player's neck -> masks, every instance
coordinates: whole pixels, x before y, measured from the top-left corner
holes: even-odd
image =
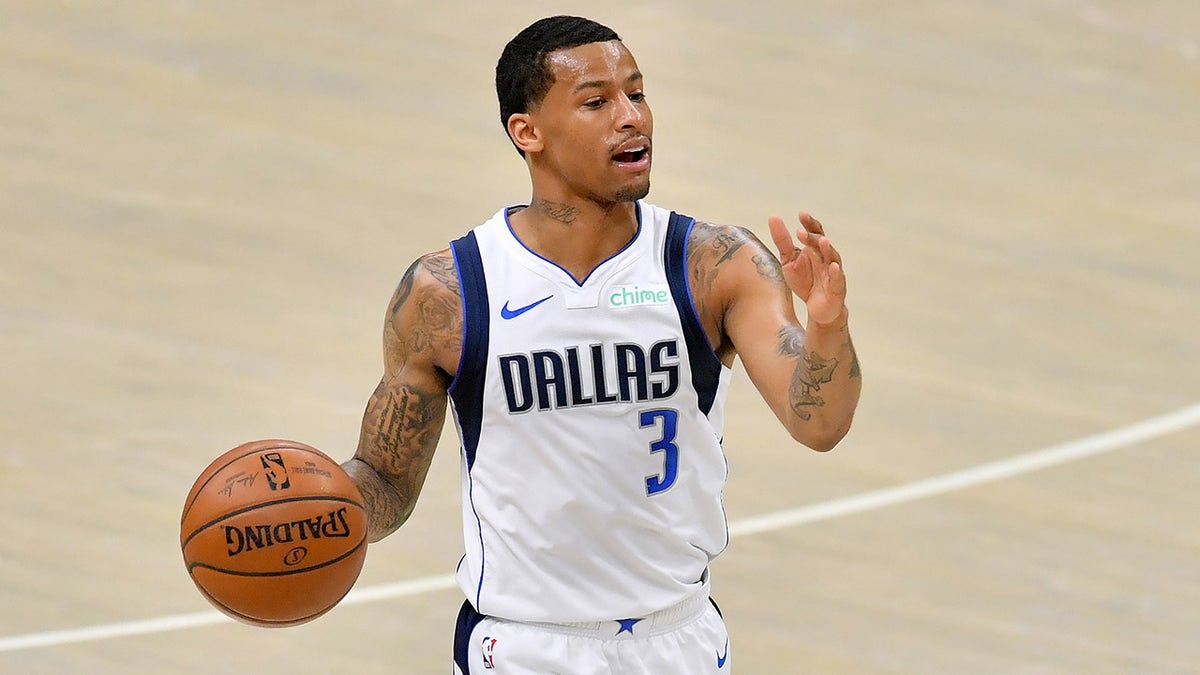
[[[558,264],[569,272],[578,280],[585,278],[595,267],[625,247],[636,234],[638,227],[637,206],[632,202],[604,204],[583,200],[560,202],[534,196],[529,207],[510,214],[509,221],[516,236],[529,248],[541,256]]]

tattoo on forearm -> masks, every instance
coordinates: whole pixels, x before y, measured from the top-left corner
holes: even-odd
[[[398,509],[386,508],[389,502],[385,485],[369,468],[364,462],[353,460],[342,465],[354,481],[363,499],[363,505],[368,518],[368,532],[371,541],[376,541],[400,525],[399,518],[388,514],[399,513]]]
[[[387,533],[398,527],[410,514],[428,469],[430,458],[436,446],[446,405],[445,398],[406,385],[392,391],[382,384],[369,403],[364,420],[364,441],[372,443],[373,467],[380,480],[359,481],[359,486],[367,503],[372,532]]]
[[[439,407],[436,403],[437,398],[405,385],[397,391],[390,390],[382,394],[373,413],[368,415],[373,422],[376,441],[381,448],[397,450],[386,454],[388,458],[397,460],[400,465],[383,467],[387,473],[402,474],[407,472],[406,460],[411,453],[404,451],[408,448],[426,448],[431,438],[435,442],[440,428],[435,429],[433,424]]]
[[[846,345],[851,355],[851,362],[849,372],[849,377],[853,379],[861,379],[862,376],[858,356],[851,340],[848,335]]]
[[[815,392],[820,391],[822,385],[832,381],[838,362],[835,358],[825,358],[804,348],[804,332],[795,326],[782,328],[779,334],[779,351],[781,355],[798,358],[789,389],[789,406],[802,419],[808,422],[812,417],[811,407],[824,407],[826,401]]]
[[[821,389],[821,385],[832,381],[837,364],[837,359],[825,359],[814,353],[806,353],[797,365],[789,392],[789,400],[791,408],[798,416],[807,421],[811,418],[810,407],[823,407],[825,403],[824,399],[815,393]]]
[[[804,355],[805,333],[803,329],[797,326],[786,326],[778,331],[779,345],[778,350],[781,355],[787,357],[797,357]]]

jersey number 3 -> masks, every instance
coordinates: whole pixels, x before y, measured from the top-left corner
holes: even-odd
[[[676,482],[678,468],[679,448],[674,442],[677,431],[677,411],[670,409],[645,410],[640,413],[640,428],[652,427],[661,422],[661,436],[650,444],[650,453],[664,453],[664,469],[660,475],[646,477],[645,482],[648,496],[652,496],[668,489]]]

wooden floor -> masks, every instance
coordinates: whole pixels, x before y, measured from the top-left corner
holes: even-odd
[[[380,328],[389,294],[410,261],[528,194],[527,174],[500,129],[490,79],[505,41],[537,16],[564,11],[586,13],[617,28],[640,62],[657,119],[654,203],[766,233],[765,217],[808,209],[820,217],[845,256],[865,391],[854,431],[832,455],[794,448],[738,371],[725,438],[732,471],[725,502],[737,536],[714,568],[714,588],[733,635],[732,658],[739,673],[1200,673],[1200,376],[1200,6],[1187,0],[805,1],[692,0],[506,3],[62,2],[3,0],[0,8],[0,673],[447,673],[458,592],[442,583],[460,556],[456,439],[449,427],[416,515],[401,533],[371,548],[359,588],[432,577],[434,590],[407,589],[340,608],[306,627],[267,631],[224,622],[169,629],[210,609],[185,575],[177,543],[179,509],[193,478],[213,456],[247,439],[295,437],[343,459],[353,452],[362,408],[380,373]],[[748,519],[951,475],[1079,439],[1095,453],[1038,470],[1012,470],[982,485],[963,480],[870,507],[752,531]],[[1182,409],[1171,428],[1136,437],[1096,437]],[[60,631],[119,628],[123,636]]]

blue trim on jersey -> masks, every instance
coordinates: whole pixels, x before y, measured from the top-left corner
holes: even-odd
[[[695,222],[693,218],[672,212],[669,221],[664,256],[665,269],[669,286],[682,326],[688,353],[693,385],[697,393],[700,411],[707,415],[711,410],[716,397],[723,365],[711,345],[698,316],[687,275],[687,242]]]
[[[486,281],[478,243],[473,231],[451,243],[461,291],[463,314],[462,352],[457,372],[447,391],[454,401],[463,436],[462,441],[468,469],[473,465],[480,435],[483,406],[483,392],[486,372],[490,315]]]
[[[528,247],[516,234],[509,219],[510,209],[515,207],[509,207],[504,210],[504,219],[511,236],[527,251],[538,258],[559,269],[579,287],[583,287],[592,274],[605,263],[619,255],[634,244],[642,232],[642,218],[641,201],[636,201],[635,206],[638,228],[634,236],[624,247],[595,266],[582,281],[577,281],[571,273],[557,263],[539,254]]]
[[[486,617],[475,610],[469,602],[464,602],[458,614],[454,636],[453,657],[454,662],[464,675],[470,675],[469,662],[469,651],[471,647],[472,634],[476,626],[483,621]]]
[[[457,373],[448,390],[454,404],[462,437],[463,452],[467,467],[468,495],[479,528],[480,548],[480,574],[476,595],[478,605],[482,590],[486,557],[482,532],[482,522],[475,510],[473,499],[473,482],[470,472],[475,460],[481,431],[483,411],[483,399],[489,339],[490,313],[485,274],[476,236],[473,231],[451,243],[461,291],[463,311],[463,329],[462,352]]]

